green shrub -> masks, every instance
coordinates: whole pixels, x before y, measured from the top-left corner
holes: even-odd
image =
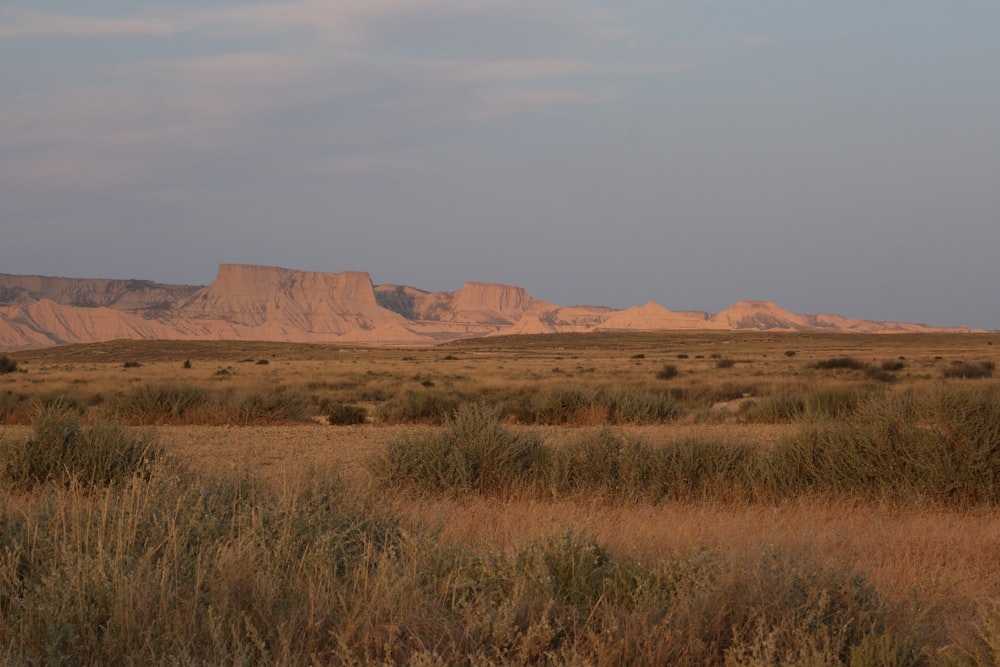
[[[736,362],[731,359],[719,359],[716,364],[716,368],[722,369],[726,369],[734,367]]]
[[[906,366],[903,360],[887,360],[880,363],[880,368],[884,371],[893,372],[897,372],[903,370]]]
[[[350,405],[339,403],[329,406],[327,420],[330,425],[353,425],[366,423],[367,419],[367,410],[360,406]]]
[[[386,487],[411,486],[425,491],[497,493],[507,492],[530,483],[544,454],[542,446],[536,437],[517,435],[502,426],[496,410],[481,404],[464,404],[448,418],[442,431],[415,436],[411,439],[392,442],[384,454],[375,458],[370,466],[373,477]]]
[[[35,422],[33,436],[22,442],[0,442],[0,469],[8,483],[20,488],[30,488],[51,481],[66,484],[76,481],[87,486],[104,485],[124,481],[139,473],[147,473],[161,452],[151,436],[131,434],[121,426],[101,421],[87,427],[81,426],[78,416],[59,405],[53,405],[41,409]]]

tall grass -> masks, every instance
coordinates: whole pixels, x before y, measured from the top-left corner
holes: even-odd
[[[385,453],[373,459],[370,469],[373,476],[379,483],[389,487],[410,486],[426,491],[501,493],[510,491],[529,482],[544,451],[540,442],[533,437],[514,434],[502,425],[495,410],[484,405],[465,404],[452,414],[441,432],[420,435],[411,439],[392,441]]]
[[[209,392],[193,385],[144,384],[122,391],[112,392],[107,395],[101,407],[101,415],[114,420],[139,424],[173,423],[204,420],[211,411],[209,404]]]
[[[111,466],[114,478],[89,473],[12,475],[5,466],[0,501],[0,662],[15,664],[573,664],[617,665],[926,664],[993,664],[1000,655],[1000,614],[988,603],[972,621],[977,639],[958,650],[924,635],[910,636],[889,624],[886,605],[863,574],[848,568],[822,566],[797,551],[768,549],[739,559],[700,549],[646,563],[619,558],[581,532],[568,529],[508,550],[444,543],[432,533],[405,532],[380,503],[329,474],[314,474],[279,491],[249,478],[201,478],[162,458],[147,458],[137,466]],[[1000,386],[977,386],[874,396],[840,423],[813,424],[774,450],[691,441],[651,446],[607,428],[556,449],[504,427],[496,411],[478,404],[459,409],[436,440],[397,442],[372,470],[386,488],[494,494],[546,488],[558,494],[636,499],[727,499],[741,502],[815,492],[970,503],[996,502],[980,491],[998,483],[996,453],[1000,423]],[[38,416],[32,448],[2,447],[4,463],[42,451],[59,463],[29,470],[68,470],[81,442],[92,431],[129,434],[118,426],[80,425],[78,414],[47,410]],[[845,485],[845,465],[854,472],[886,468],[882,478],[864,477]],[[947,483],[984,476],[982,485],[949,487]],[[861,467],[856,462],[876,451],[889,452]]]
[[[648,501],[718,499],[746,499],[751,493],[758,466],[757,452],[753,447],[724,445],[710,441],[688,440],[653,447],[636,438],[628,439],[609,429],[585,435],[547,454],[546,486],[553,495],[560,496],[577,494]]]
[[[77,414],[55,404],[40,409],[31,438],[19,441],[0,440],[0,480],[19,488],[30,488],[51,481],[63,484],[79,483],[85,486],[104,485],[124,482],[134,475],[147,473],[162,451],[149,434],[133,434],[117,424],[99,422],[83,427]]]
[[[691,439],[652,446],[607,430],[584,436],[562,448],[550,448],[529,437],[512,435],[500,423],[497,411],[483,406],[464,406],[444,431],[393,443],[372,469],[377,482],[387,487],[411,485],[426,491],[495,493],[536,488],[557,495],[584,493],[623,498],[720,500],[724,501],[771,500],[813,494],[841,494],[905,502],[926,500],[957,506],[1000,505],[1000,385],[967,388],[939,387],[926,392],[874,393],[841,419],[805,422],[799,433],[770,448]],[[830,402],[834,407],[843,405],[839,398]]]
[[[800,492],[803,488],[910,500],[925,499],[951,504],[967,505],[1000,503],[1000,385],[969,387],[939,386],[926,392],[886,393],[867,401],[845,420],[831,424],[808,426],[797,436],[782,443],[770,456],[775,484],[787,486],[783,493]]]
[[[0,656],[13,664],[528,664],[663,665],[783,664],[809,657],[813,664],[844,664],[859,656],[912,655],[910,644],[885,625],[884,604],[859,573],[821,567],[797,555],[771,551],[745,563],[698,551],[646,565],[615,558],[588,537],[571,529],[511,550],[457,546],[401,531],[389,515],[369,504],[334,477],[317,477],[279,493],[250,480],[200,479],[165,463],[147,480],[137,477],[94,498],[78,485],[39,487],[27,509],[0,513]]]
[[[309,419],[309,402],[300,392],[284,387],[271,387],[253,390],[233,391],[209,391],[192,385],[156,384],[147,383],[122,391],[110,392],[97,412],[101,417],[126,423],[151,425],[162,424],[187,424],[192,423],[245,425],[301,422]]]
[[[381,420],[391,423],[426,423],[441,424],[461,405],[468,399],[458,392],[429,388],[425,390],[409,390],[393,397],[378,408],[377,415]]]
[[[739,411],[739,420],[755,423],[774,423],[813,420],[836,420],[845,418],[854,412],[861,404],[885,391],[884,387],[873,385],[808,386],[803,385],[784,388],[776,393],[746,402]]]

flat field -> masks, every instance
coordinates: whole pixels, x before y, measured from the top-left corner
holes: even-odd
[[[0,377],[0,657],[9,662],[198,662],[312,664],[996,664],[1000,657],[1000,386],[992,376],[1000,335],[852,335],[686,332],[496,337],[413,350],[262,343],[113,342],[10,353],[18,369]],[[101,429],[120,427],[120,439],[151,443],[158,455],[120,476],[88,477],[62,462],[45,469],[30,452],[93,446]]]

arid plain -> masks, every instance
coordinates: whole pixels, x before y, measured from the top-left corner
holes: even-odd
[[[50,545],[57,566],[46,562],[41,545],[8,528],[0,558],[0,642],[7,657],[40,658],[56,636],[67,659],[143,659],[163,650],[182,660],[273,661],[291,664],[363,662],[612,664],[622,661],[668,664],[994,664],[1000,657],[999,511],[1000,389],[991,375],[1000,342],[996,334],[911,334],[885,335],[693,331],[512,336],[456,341],[435,347],[381,348],[246,342],[117,341],[11,353],[18,370],[0,376],[1,439],[7,459],[0,526],[59,526],[76,546]],[[229,563],[246,570],[222,592],[203,581],[195,586],[206,608],[189,607],[190,620],[150,618],[164,633],[124,629],[126,611],[147,595],[164,607],[191,584],[180,574],[172,585],[152,562],[166,558],[151,541],[133,544],[116,556],[84,548],[123,494],[137,495],[135,479],[90,490],[56,475],[27,484],[13,483],[11,459],[17,443],[42,441],[37,422],[47,407],[67,411],[83,431],[107,421],[155,441],[172,467],[207,484],[250,484],[256,502],[291,503],[320,479],[337,480],[341,502],[405,535],[403,547],[365,536],[359,570],[347,559],[340,592],[277,580],[272,568],[308,569],[307,549],[279,563],[272,554],[255,562],[242,538],[259,529],[254,548],[265,548],[265,509],[251,507],[244,528],[220,535],[226,548],[199,547],[200,577],[210,579]],[[82,631],[71,619],[86,609],[30,609],[47,584],[31,581],[32,567],[80,588],[80,604],[102,609],[103,630]],[[860,450],[884,441],[902,444],[903,452],[857,462],[852,481],[826,476],[822,453]],[[475,433],[491,438],[492,452],[531,451],[511,470],[462,450]],[[166,582],[152,593],[130,577],[129,558],[145,563]],[[519,569],[534,553],[546,574],[541,583]],[[921,459],[927,432],[948,462]],[[68,552],[86,556],[98,571],[70,569]],[[197,617],[213,629],[186,639],[182,630]],[[623,468],[654,458],[662,466],[638,476]],[[389,559],[399,574],[433,582],[397,581],[381,569]],[[315,604],[308,620],[286,607]],[[456,457],[464,457],[461,479],[452,474]],[[430,471],[438,454],[450,462]],[[425,458],[414,468],[407,451]],[[905,466],[912,478],[889,473]],[[235,515],[239,494],[226,502]]]

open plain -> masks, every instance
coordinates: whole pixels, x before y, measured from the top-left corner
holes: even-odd
[[[515,336],[464,340],[433,347],[391,349],[282,343],[130,341],[61,346],[9,354],[17,369],[0,376],[0,657],[7,661],[130,662],[509,664],[995,664],[1000,657],[1000,387],[992,375],[1000,334],[866,335],[693,331]],[[21,459],[50,442],[53,422],[64,450],[94,442],[90,434],[106,426],[153,444],[158,456],[120,478],[97,480],[58,466],[45,473]]]

